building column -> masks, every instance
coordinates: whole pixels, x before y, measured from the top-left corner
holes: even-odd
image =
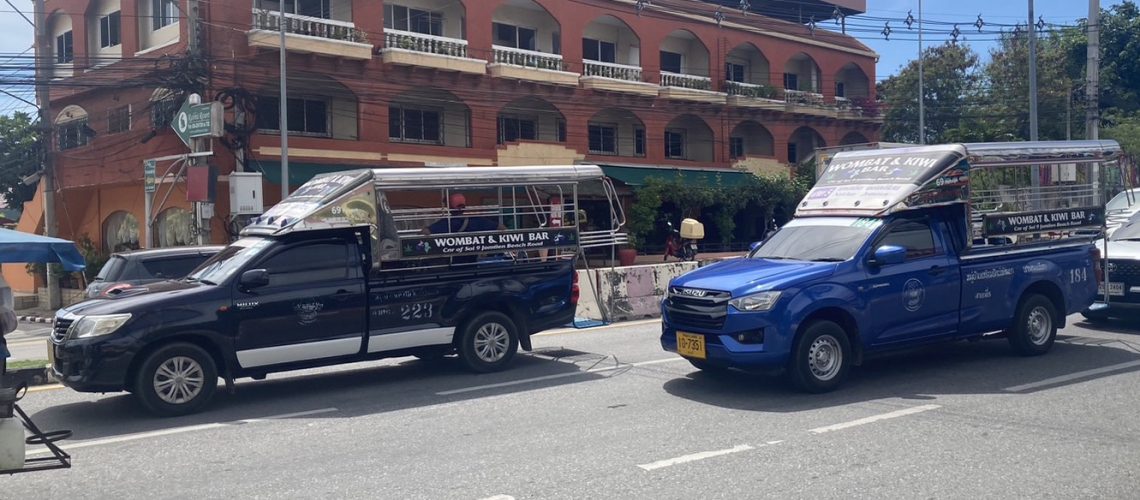
[[[352,0],[352,21],[357,29],[364,32],[369,42],[375,47],[379,47],[383,46],[384,7],[383,3],[375,0]]]
[[[467,0],[465,4],[465,29],[468,45],[468,57],[474,59],[492,60],[493,56],[492,46],[493,42],[492,28],[494,9],[490,9],[478,2]]]
[[[134,57],[135,53],[139,51],[139,24],[137,21],[139,14],[138,2],[126,1],[122,1],[120,7],[120,25],[121,57],[125,59]]]
[[[88,27],[85,14],[81,12],[71,14],[73,43],[73,57],[74,55],[73,67],[76,75],[81,74],[83,70],[91,66],[88,34]],[[52,43],[55,43],[53,37]]]

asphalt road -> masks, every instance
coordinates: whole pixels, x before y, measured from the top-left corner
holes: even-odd
[[[537,337],[536,352],[520,356],[510,371],[485,375],[466,374],[453,359],[436,365],[407,358],[239,382],[236,395],[221,394],[204,414],[160,420],[145,415],[128,395],[84,395],[64,389],[32,392],[21,404],[44,429],[72,429],[76,435],[63,446],[74,455],[74,468],[0,478],[0,497],[18,499],[53,498],[574,498],[1139,498],[1140,490],[1140,330],[1069,326],[1049,356],[1015,358],[1004,341],[955,344],[875,361],[853,371],[849,383],[837,392],[818,396],[795,393],[778,378],[738,374],[709,376],[658,347],[656,321]]]

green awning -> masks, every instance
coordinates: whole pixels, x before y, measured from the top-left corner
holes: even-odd
[[[327,164],[319,164],[289,161],[289,170],[290,187],[295,189],[319,174],[324,173],[348,170],[366,169],[370,167],[359,165]],[[264,180],[274,184],[281,185],[281,166],[279,161],[260,161],[248,163],[247,170],[257,172],[259,167]]]
[[[648,178],[658,178],[666,181],[673,180],[680,180],[685,184],[701,186],[734,186],[744,184],[752,173],[731,170],[709,169],[684,169],[673,167],[644,167],[622,166],[600,165],[605,175],[624,184],[634,188],[644,186]]]

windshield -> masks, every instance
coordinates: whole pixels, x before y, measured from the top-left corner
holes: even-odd
[[[118,255],[113,255],[96,276],[95,281],[113,281],[119,279],[119,276],[127,265],[126,259]]]
[[[1133,216],[1123,225],[1112,233],[1109,239],[1112,241],[1126,241],[1131,240],[1133,241],[1140,240],[1140,216]]]
[[[882,223],[881,219],[865,218],[848,218],[829,217],[796,219],[783,227],[750,254],[749,258],[766,259],[781,259],[811,261],[836,262],[851,259],[868,238]]]
[[[1124,191],[1118,194],[1110,200],[1106,206],[1106,211],[1110,212],[1129,209],[1139,201],[1136,197],[1140,195],[1135,189],[1131,191]]]
[[[228,246],[220,252],[205,262],[188,276],[187,280],[200,282],[215,285],[224,281],[244,266],[255,257],[260,254],[262,250],[271,244],[273,240],[262,238],[242,238]]]

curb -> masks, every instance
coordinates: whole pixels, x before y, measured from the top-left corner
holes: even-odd
[[[3,376],[4,386],[9,388],[17,386],[21,381],[30,387],[52,384],[56,382],[52,376],[50,370],[45,366],[38,368],[28,368],[16,370],[9,370]]]
[[[53,322],[53,318],[49,317],[31,316],[18,316],[17,319],[22,322],[38,323],[49,324]]]

